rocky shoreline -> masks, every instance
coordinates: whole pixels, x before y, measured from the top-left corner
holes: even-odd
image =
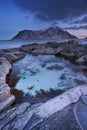
[[[16,130],[14,129],[23,130],[32,130],[30,129],[37,130],[63,130],[62,126],[61,126],[57,129],[55,122],[53,128],[50,127],[50,119],[52,123],[52,118],[53,120],[54,116],[57,121],[57,116],[55,114],[56,112],[58,116],[59,116],[58,118],[62,119],[63,117],[62,113],[63,114],[64,113],[65,114],[64,119],[66,115],[66,110],[68,114],[71,111],[73,111],[73,106],[69,106],[74,103],[76,104],[80,99],[83,95],[86,96],[87,96],[87,85],[77,86],[74,88],[50,100],[49,100],[45,103],[34,104],[32,107],[30,103],[25,103],[14,106],[11,106],[15,99],[14,95],[12,95],[10,91],[10,87],[6,83],[6,77],[12,67],[12,63],[22,58],[26,55],[28,54],[37,55],[54,55],[62,57],[67,59],[76,64],[81,65],[81,66],[85,72],[87,69],[87,45],[82,45],[78,44],[78,40],[74,41],[73,40],[68,42],[60,44],[55,43],[37,44],[28,45],[24,45],[19,48],[7,49],[0,50],[0,97],[0,130]],[[78,130],[82,129],[76,120],[75,115],[69,115],[72,117],[69,117],[66,119],[70,118],[73,120],[74,120],[71,126],[68,125],[64,130],[67,130],[68,128],[71,130]],[[59,122],[58,125],[60,125]],[[58,115],[62,115],[62,116],[61,116]]]

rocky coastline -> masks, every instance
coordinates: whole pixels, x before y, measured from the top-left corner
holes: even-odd
[[[87,85],[76,86],[76,88],[74,88],[62,94],[61,95],[49,100],[45,103],[39,103],[32,105],[31,104],[26,102],[24,103],[13,106],[11,105],[14,103],[15,99],[14,95],[11,94],[11,89],[7,83],[6,82],[6,78],[9,73],[10,69],[12,69],[12,63],[22,58],[28,54],[37,55],[53,55],[65,58],[76,64],[81,67],[84,71],[84,73],[87,69],[87,45],[82,45],[78,44],[78,40],[72,40],[70,41],[65,43],[65,42],[61,44],[53,43],[40,44],[24,45],[19,48],[5,49],[0,50],[0,130],[16,130],[14,129],[23,130],[59,130],[63,130],[63,124],[65,125],[66,123],[66,128],[64,130],[70,129],[71,130],[81,130],[81,129],[86,130],[87,126],[83,129],[83,125],[80,121],[80,114],[77,114],[78,104],[79,100],[80,101],[79,105],[85,101],[85,106],[87,107],[86,105],[87,101]],[[53,128],[50,123],[50,121],[51,123],[54,118],[56,123],[58,120],[58,124],[54,123],[53,124]],[[70,120],[70,118],[72,123],[67,124],[68,123],[66,122]],[[74,109],[75,105],[77,105],[77,109]],[[67,117],[67,121],[63,120]],[[73,114],[70,113],[72,112]]]

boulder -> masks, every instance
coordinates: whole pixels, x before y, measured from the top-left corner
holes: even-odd
[[[25,53],[23,52],[17,51],[19,52],[15,52],[7,53],[5,56],[5,57],[8,61],[12,63],[13,62],[18,60],[24,57],[25,55]]]
[[[16,57],[13,53],[9,53],[5,55],[5,59],[6,57],[8,61],[13,62],[17,60],[17,55]]]
[[[87,65],[87,55],[85,55],[81,57],[76,60],[76,63],[80,64]]]
[[[5,56],[6,59],[11,63],[20,59],[24,57],[25,55],[25,53],[21,52],[14,52],[10,53],[7,53]]]

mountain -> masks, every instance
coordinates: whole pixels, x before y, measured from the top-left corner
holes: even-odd
[[[34,30],[24,30],[20,31],[17,35],[12,38],[12,40],[24,39],[25,40],[41,40],[39,39],[46,40],[53,40],[68,39],[77,39],[77,37],[73,35],[72,35],[66,31],[65,31],[60,28],[56,26],[52,26],[54,27],[49,27],[48,29],[42,30],[32,31]]]
[[[87,40],[87,37],[83,38],[86,40]]]

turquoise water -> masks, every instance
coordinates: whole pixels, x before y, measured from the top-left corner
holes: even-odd
[[[18,61],[13,64],[13,75],[15,72],[15,77],[19,77],[19,79],[17,83],[16,84],[15,88],[22,91],[26,94],[28,93],[29,94],[35,96],[37,91],[38,93],[41,89],[45,91],[49,91],[51,89],[57,90],[58,89],[66,90],[77,86],[82,83],[83,84],[87,82],[87,78],[81,70],[79,70],[78,66],[76,66],[70,63],[70,62],[63,59],[58,58],[52,55],[41,55],[37,56],[27,55],[26,57]]]

